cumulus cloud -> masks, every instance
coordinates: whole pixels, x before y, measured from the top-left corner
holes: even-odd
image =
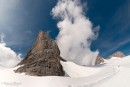
[[[22,58],[21,59],[20,54],[18,55],[10,48],[6,46],[6,44],[3,39],[4,38],[4,34],[1,34],[0,37],[0,41],[1,39],[0,44],[0,66],[9,68],[12,67],[16,66],[21,60]]]
[[[95,63],[96,58],[98,54],[98,51],[94,52],[93,53],[90,49],[91,41],[95,39],[96,36],[97,38],[97,33],[94,33],[93,28],[91,21],[87,18],[86,19],[85,14],[83,10],[83,6],[80,0],[58,0],[58,2],[56,6],[52,9],[52,14],[54,18],[60,19],[60,20],[57,25],[60,31],[57,37],[57,42],[61,52],[61,56],[67,60],[72,61],[78,64],[83,65],[94,65]],[[96,28],[98,28],[97,26]]]

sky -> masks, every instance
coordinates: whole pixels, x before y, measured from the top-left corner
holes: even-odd
[[[57,26],[58,20],[55,19],[52,14],[52,7],[53,9],[57,2],[57,0],[6,0],[0,0],[0,34],[4,34],[4,41],[8,47],[15,51],[17,54],[21,53],[23,58],[25,56],[27,52],[34,42],[37,36],[38,32],[42,30],[46,32],[48,32],[51,37],[51,38],[56,39],[57,36],[59,32],[59,30]],[[100,55],[104,57],[106,57],[117,51],[121,51],[128,55],[130,54],[130,9],[129,11],[130,5],[130,1],[128,0],[82,0],[85,15],[91,22],[93,26],[93,28],[97,26],[100,27],[98,31],[98,37],[93,41],[92,42],[91,46],[91,50],[94,51],[98,50]]]

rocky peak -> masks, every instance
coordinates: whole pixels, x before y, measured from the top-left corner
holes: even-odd
[[[64,60],[60,57],[60,51],[55,41],[51,39],[47,33],[43,32],[39,32],[38,36],[35,43],[34,44],[30,49],[26,56],[25,57],[18,65],[20,65],[20,67],[16,70],[14,71],[17,73],[22,73],[24,72],[29,75],[42,76],[63,76],[64,74],[64,72],[62,68],[62,65],[60,64],[60,60]]]
[[[100,55],[98,55],[96,60],[95,64],[99,64],[104,63],[104,58]]]
[[[49,41],[49,37],[47,33],[44,32],[39,32],[38,36],[35,43],[34,43],[34,45],[32,49],[34,49],[35,51],[37,50],[45,49],[45,46],[47,48],[46,44]],[[36,50],[35,49],[36,49]]]
[[[123,52],[119,51],[118,51],[114,53],[113,53],[111,57],[117,57],[121,58],[125,57],[125,54]]]

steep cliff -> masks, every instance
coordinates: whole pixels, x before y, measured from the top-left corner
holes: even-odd
[[[64,72],[62,68],[62,65],[60,64],[60,60],[65,60],[60,57],[60,51],[55,41],[50,38],[47,33],[43,32],[39,32],[39,34],[36,40],[36,41],[32,47],[29,51],[24,59],[18,64],[19,68],[14,71],[17,73],[25,73],[29,75],[40,76],[64,76]]]

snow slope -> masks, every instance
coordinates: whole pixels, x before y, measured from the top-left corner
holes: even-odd
[[[117,58],[117,62],[116,60],[114,64],[113,62],[113,65],[118,65],[120,70],[116,75],[108,79],[104,82],[98,86],[95,87],[130,87],[130,56],[126,56],[128,57],[125,57],[121,59]]]
[[[130,56],[127,56],[127,57],[120,59],[116,59],[116,57],[113,63],[112,60],[105,60],[106,64],[92,67],[80,66],[75,64],[71,62],[61,62],[63,66],[63,67],[66,72],[70,77],[66,77],[48,76],[39,77],[33,76],[29,76],[22,74],[15,73],[13,72],[14,68],[10,69],[0,68],[0,87],[130,87]]]
[[[80,66],[72,62],[62,62],[61,60],[61,63],[63,67],[64,71],[66,71],[67,75],[69,75],[71,77],[84,77],[93,75],[101,71],[101,68],[89,67],[84,66]]]

